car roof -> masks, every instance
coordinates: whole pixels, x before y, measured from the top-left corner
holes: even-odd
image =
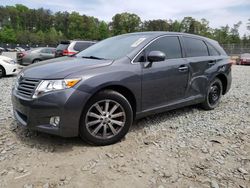
[[[60,41],[59,45],[60,44],[69,44],[73,42],[85,42],[92,43],[96,43],[97,41],[81,40],[79,40],[73,39],[75,40],[70,40]]]
[[[198,35],[186,33],[179,32],[175,32],[159,31],[148,31],[146,32],[138,32],[123,34],[124,35],[149,35],[154,38],[155,37],[157,37],[167,35],[172,35],[177,36],[175,35],[182,36],[186,36],[194,38],[197,38],[210,41],[211,42],[218,42],[214,40],[209,38]]]

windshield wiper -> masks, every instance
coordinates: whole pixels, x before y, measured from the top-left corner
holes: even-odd
[[[82,56],[82,58],[93,59],[101,60],[105,60],[105,58],[102,58],[94,56]]]

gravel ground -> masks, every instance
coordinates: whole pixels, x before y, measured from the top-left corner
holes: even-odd
[[[10,92],[14,77],[8,77],[0,80],[0,166],[0,187],[23,187],[28,188],[41,187],[45,188],[52,187],[148,187],[211,187],[215,188],[222,187],[236,187],[243,188],[250,187],[250,71],[250,67],[242,66],[233,66],[233,83],[230,92],[223,97],[220,106],[212,111],[205,111],[195,106],[188,107],[148,117],[135,122],[131,130],[124,140],[112,146],[98,147],[93,147],[84,143],[78,138],[67,139],[29,131],[17,127],[12,117],[12,108],[10,100]]]

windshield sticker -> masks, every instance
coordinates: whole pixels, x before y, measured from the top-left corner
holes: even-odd
[[[146,38],[140,38],[132,44],[131,47],[136,47],[143,42]]]

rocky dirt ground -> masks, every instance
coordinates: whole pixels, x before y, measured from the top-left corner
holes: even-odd
[[[195,106],[188,107],[148,117],[135,122],[129,133],[124,140],[114,145],[103,147],[95,147],[85,144],[78,138],[67,139],[29,131],[18,127],[12,117],[12,108],[10,100],[10,93],[14,77],[8,77],[0,80],[0,187],[16,187],[33,188],[66,187],[70,188],[77,187],[166,187],[210,187],[215,188],[222,187],[243,188],[250,187],[250,67],[242,66],[233,66],[233,81],[232,88],[228,94],[224,96],[219,107],[212,111],[205,111]]]

